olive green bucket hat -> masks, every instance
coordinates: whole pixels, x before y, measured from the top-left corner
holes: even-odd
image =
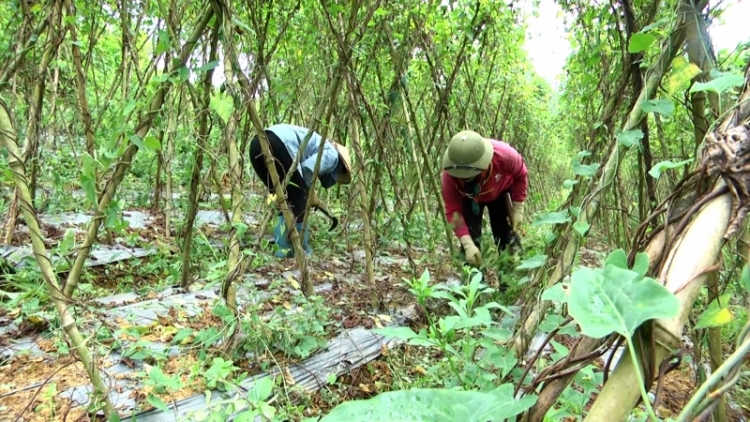
[[[483,137],[476,132],[469,130],[464,130],[453,136],[444,154],[442,168],[450,175],[457,178],[467,179],[476,176],[488,168],[493,156],[494,149],[490,140]]]

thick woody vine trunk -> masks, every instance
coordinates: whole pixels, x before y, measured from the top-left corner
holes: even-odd
[[[113,174],[107,182],[99,199],[96,214],[87,227],[86,236],[68,275],[64,288],[64,296],[71,297],[80,278],[85,262],[96,239],[99,228],[104,218],[105,213],[115,194],[117,189],[124,178],[139,148],[134,143],[130,143],[117,164]],[[135,129],[135,133],[139,138],[143,139],[150,129],[156,115],[160,113],[166,97],[171,87],[171,80],[165,80],[158,88],[152,100],[148,109],[144,112],[144,116]],[[178,58],[172,62],[168,69],[170,74],[184,65],[192,53],[195,45],[209,22],[213,16],[213,10],[209,7],[205,11],[196,25],[194,30],[182,49]]]
[[[364,165],[366,161],[362,152],[362,147],[359,135],[359,122],[360,115],[356,109],[356,100],[354,91],[351,87],[353,83],[350,79],[354,76],[348,73],[347,78],[347,82],[350,87],[349,89],[351,113],[351,145],[356,159],[355,163],[359,173],[356,182],[360,203],[363,226],[363,236],[362,240],[364,244],[366,257],[366,269],[367,281],[371,288],[371,309],[380,309],[380,298],[376,287],[374,265],[374,241],[371,224],[371,218],[368,211],[370,200],[365,180],[366,169]]]
[[[704,82],[711,79],[710,72],[713,68],[714,58],[711,53],[711,43],[701,11],[697,10],[688,16],[686,44],[689,62],[700,69],[702,73],[693,78],[693,83]],[[691,93],[691,107],[694,130],[694,148],[699,148],[707,133],[712,120],[718,118],[718,99],[716,93],[711,93],[710,103],[715,106],[710,108],[710,113],[706,114],[706,93],[702,91]],[[711,369],[714,373],[721,366],[723,359],[721,336],[721,327],[713,327],[708,329],[708,345]],[[709,291],[708,302],[712,301],[720,296],[718,279],[715,274],[710,274],[708,279]],[[715,422],[727,422],[726,400],[723,396],[713,413]],[[694,356],[700,360],[701,348],[696,348]],[[700,383],[706,380],[697,377]]]
[[[165,187],[165,236],[169,239],[172,235],[172,221],[175,214],[174,201],[173,203],[174,182],[172,172],[172,161],[174,157],[174,147],[175,131],[174,126],[176,125],[177,111],[173,111],[168,115],[166,137],[166,152],[163,156],[164,160],[163,164],[164,172],[166,176]],[[180,110],[182,103],[182,90],[173,101],[176,105],[172,110]]]
[[[12,126],[9,113],[5,102],[0,99],[0,136],[2,140],[2,144],[8,151],[8,163],[12,171],[19,197],[19,204],[31,238],[32,247],[36,260],[45,282],[46,287],[58,313],[61,325],[72,346],[71,351],[79,358],[88,374],[94,389],[94,394],[96,398],[104,403],[104,416],[109,419],[115,412],[110,402],[107,389],[100,375],[98,365],[86,347],[86,343],[76,324],[67,299],[62,293],[53,267],[46,249],[38,219],[32,202],[21,153],[17,144],[15,132]]]
[[[57,54],[61,40],[65,35],[65,31],[61,29],[60,21],[62,12],[60,2],[53,5],[52,9],[48,18],[53,24],[48,34],[47,44],[36,72],[36,82],[33,93],[29,102],[29,114],[25,132],[26,140],[23,153],[21,158],[27,170],[29,178],[27,182],[31,197],[32,204],[34,203],[39,152],[39,124],[41,119],[46,82],[46,74],[50,64]],[[5,241],[6,245],[11,243],[18,216],[18,208],[21,204],[20,191],[16,188],[6,223]]]
[[[243,159],[235,136],[239,123],[239,109],[235,109],[229,118],[225,132],[224,142],[228,149],[229,161],[229,174],[231,182],[231,223],[232,227],[229,245],[229,256],[227,264],[228,274],[222,285],[222,296],[232,311],[236,314],[236,290],[233,285],[234,280],[241,275],[242,254],[240,245],[241,239],[237,229],[242,221],[242,210],[243,196],[242,189]],[[234,82],[234,70],[229,56],[225,54],[224,59],[225,83],[227,88],[227,92],[231,94],[232,99],[238,98],[236,86]],[[228,40],[234,40],[233,27],[230,16],[224,15],[224,32]],[[225,14],[231,10],[225,10]]]
[[[728,226],[731,203],[731,196],[725,193],[706,204],[698,214],[672,250],[668,252],[667,259],[671,259],[672,263],[660,277],[666,280],[666,288],[675,293],[680,303],[680,310],[674,319],[655,321],[655,347],[652,364],[657,365],[679,348],[682,331],[696,299],[708,276],[704,270],[714,265],[724,243],[723,235]],[[629,354],[624,354],[592,406],[584,421],[623,420],[631,413],[640,397],[636,371],[644,372],[640,365],[636,366]],[[718,189],[725,183],[721,182],[714,189]],[[677,291],[680,286],[686,286],[681,290]]]
[[[210,130],[208,124],[210,111],[209,106],[212,92],[211,83],[214,71],[214,66],[205,72],[203,83],[203,97],[200,105],[196,104],[196,111],[198,115],[197,134],[197,140],[192,171],[187,214],[185,226],[183,230],[183,239],[181,287],[185,288],[189,287],[192,267],[191,258],[194,224],[198,209],[198,197],[201,181],[200,176],[203,165],[204,157]],[[212,62],[217,59],[218,42],[219,34],[222,23],[221,9],[215,7],[214,13],[216,17],[215,26],[212,32],[208,62]],[[219,190],[220,202],[224,200]]]
[[[660,82],[665,73],[670,69],[673,58],[685,41],[685,14],[681,12],[670,36],[663,44],[661,53],[647,73],[644,87],[630,112],[627,120],[621,129],[625,131],[637,129],[645,115],[641,107],[643,103],[653,97]],[[615,144],[603,165],[598,181],[589,184],[589,193],[579,215],[578,221],[592,223],[598,213],[601,199],[609,190],[612,186],[620,165],[628,149],[618,141],[612,140]],[[514,345],[517,356],[523,356],[527,349],[529,340],[534,334],[540,321],[546,313],[549,303],[540,300],[528,317],[522,320],[522,327],[515,333]],[[556,267],[546,282],[546,287],[550,287],[564,278],[570,271],[580,246],[581,237],[573,235],[566,236],[561,258],[557,262]],[[544,268],[535,274],[535,279],[540,279],[548,270]]]

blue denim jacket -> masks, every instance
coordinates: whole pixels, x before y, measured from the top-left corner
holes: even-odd
[[[332,143],[326,140],[324,147],[318,174],[318,178],[325,189],[329,188],[335,184],[337,179],[340,163],[339,154]],[[308,132],[307,128],[289,124],[277,124],[266,128],[278,136],[284,144],[293,161],[296,156],[303,141]],[[297,170],[302,176],[307,188],[311,185],[314,170],[321,138],[320,134],[313,132],[308,142],[304,151],[302,152]]]

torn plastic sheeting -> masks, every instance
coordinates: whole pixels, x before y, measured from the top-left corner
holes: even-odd
[[[359,327],[341,333],[329,346],[327,351],[317,354],[300,364],[289,367],[289,373],[297,386],[301,386],[312,392],[316,391],[325,385],[327,377],[331,374],[339,376],[359,367],[377,358],[381,353],[383,345],[391,349],[402,340],[391,338],[385,338],[366,329]],[[176,408],[176,412],[165,413],[157,409],[153,409],[133,416],[140,422],[172,422],[191,416],[205,408],[206,400],[204,393],[168,405],[172,409]],[[251,390],[256,380],[269,376],[269,374],[263,374],[251,378],[240,383],[240,388],[245,391]],[[224,400],[233,395],[212,391],[211,398],[211,403]],[[278,376],[280,372],[277,368],[272,372],[272,376]],[[242,408],[237,410],[234,415],[246,409]],[[398,324],[388,324],[393,326]]]
[[[21,337],[23,338],[10,340],[11,345],[0,348],[0,356],[5,359],[8,359],[21,352],[28,353],[33,356],[44,355],[47,353],[42,351],[36,343],[35,338],[31,337]]]
[[[56,227],[79,227],[89,224],[93,214],[87,213],[64,212],[56,214],[43,214],[39,215],[39,220],[44,224]],[[122,210],[122,216],[123,220],[127,221],[130,227],[136,229],[144,229],[155,223],[155,217],[149,213],[137,210]],[[218,226],[226,223],[223,211],[213,210],[201,210],[196,213],[195,224],[198,225],[204,224]],[[254,214],[249,213],[243,213],[243,220],[246,224],[255,222]],[[185,218],[181,212],[174,216],[178,219]],[[233,214],[229,213],[230,219]]]
[[[216,296],[215,290],[209,290],[214,287],[203,287],[195,288],[201,281],[192,284],[187,291],[179,286],[170,286],[158,293],[156,297],[150,298],[132,291],[115,295],[93,299],[93,301],[105,306],[113,308],[131,305],[142,302],[156,300],[161,301],[171,296],[181,295],[192,292],[197,293],[201,292]],[[271,281],[263,277],[259,278],[255,278],[253,274],[245,274],[243,278],[243,282],[249,282],[256,286],[267,287]]]
[[[115,308],[109,309],[105,318],[112,324],[116,324],[117,319],[122,318],[134,324],[150,324],[160,316],[167,317],[171,309],[179,309],[191,317],[198,315],[204,309],[200,306],[208,304],[221,297],[218,293],[218,288],[208,288],[191,292],[180,293],[168,296],[149,299]],[[237,302],[239,306],[252,300],[251,296],[248,290],[242,286],[237,286]]]
[[[130,305],[143,300],[144,296],[132,291],[105,297],[92,299],[92,301],[109,308],[115,308]],[[170,286],[157,294],[155,300],[163,300],[168,297],[179,294],[184,293],[183,289],[174,286]]]
[[[106,318],[110,323],[115,323],[117,318],[127,319],[136,324],[149,324],[160,316],[168,316],[169,310],[173,308],[179,308],[189,316],[194,316],[203,310],[201,306],[220,298],[219,287],[210,287],[190,292],[181,292],[170,289],[169,294],[162,294],[155,298],[128,304],[108,310]],[[283,287],[269,291],[256,291],[252,293],[243,285],[237,284],[236,290],[237,305],[241,308],[250,303],[261,303],[273,295],[284,291],[294,294],[302,293],[289,287]],[[315,285],[315,292],[319,294],[333,288],[330,283]],[[97,300],[101,303],[105,302],[106,298]],[[266,280],[262,278],[258,281]]]
[[[386,265],[400,265],[402,266],[409,265],[408,258],[394,257],[386,255],[381,255],[374,257],[375,264]],[[366,258],[366,252],[363,250],[357,250],[352,253],[351,256],[354,260],[359,261],[364,261]]]
[[[169,310],[175,306],[164,306],[165,304],[184,305],[188,306],[187,312],[195,314],[201,309],[197,306],[201,300],[207,301],[219,298],[215,288],[208,288],[191,292],[183,292],[179,289],[167,288],[154,298],[132,303],[126,303],[126,301],[133,301],[143,297],[131,292],[93,300],[102,305],[114,302],[120,302],[119,306],[107,309],[105,318],[110,324],[117,325],[116,318],[130,320],[134,324],[150,325],[159,316],[168,316]],[[15,344],[4,349],[0,349],[0,355],[9,358],[16,354],[29,351],[45,355],[37,346],[35,337],[25,337],[15,340]],[[243,286],[238,286],[238,304],[242,305],[244,300],[249,294]],[[15,323],[11,322],[9,324],[0,328],[0,335],[8,333],[18,328]],[[95,330],[99,325],[86,327],[79,327],[83,330]],[[271,293],[260,292],[265,297]],[[325,286],[321,286],[320,291],[325,290]],[[205,299],[199,299],[198,296],[205,296]]]
[[[44,224],[57,227],[82,226],[88,224],[92,218],[92,214],[86,213],[63,212],[55,214],[43,214],[39,215],[39,220]],[[145,228],[154,221],[151,215],[140,211],[122,211],[122,217],[128,223],[131,228],[141,229]]]
[[[155,248],[131,248],[120,245],[111,246],[107,245],[99,245],[90,251],[90,253],[85,264],[88,267],[105,265],[119,261],[145,257],[153,254],[159,251]],[[3,257],[10,263],[17,268],[23,268],[26,264],[26,258],[33,257],[33,252],[30,246],[21,247],[4,245],[1,248]]]
[[[137,404],[132,398],[140,388],[138,381],[123,375],[141,370],[141,368],[134,369],[124,364],[120,352],[114,351],[109,354],[112,365],[100,369],[103,378],[116,380],[117,388],[111,388],[113,392],[109,397],[120,409],[133,410]],[[88,395],[92,390],[90,385],[72,387],[60,392],[60,397],[68,398],[72,401],[78,403],[84,403],[89,400]],[[169,357],[179,356],[183,348],[158,341],[152,341],[142,345],[145,349],[162,352]],[[315,286],[318,293],[330,288],[330,285]],[[123,340],[119,342],[125,348],[132,342]],[[293,309],[284,312],[288,314],[293,314],[297,312]],[[263,316],[270,316],[274,312],[268,312]],[[201,291],[194,294],[206,293],[211,291]],[[242,305],[238,293],[238,305]],[[143,322],[149,323],[156,317]],[[247,358],[252,358],[252,354],[248,354]],[[128,394],[129,390],[133,394]]]

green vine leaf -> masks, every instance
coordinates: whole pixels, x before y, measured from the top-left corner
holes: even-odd
[[[620,144],[624,147],[628,148],[639,144],[639,142],[644,136],[643,132],[639,128],[634,130],[624,131],[617,134],[616,138]]]
[[[679,309],[679,303],[676,297],[663,286],[651,278],[644,278],[637,272],[609,264],[603,269],[592,269],[583,267],[572,274],[570,299],[568,300],[569,312],[580,326],[583,334],[593,338],[602,338],[615,332],[629,338],[642,323],[651,319],[675,317]]]
[[[657,180],[661,176],[662,172],[666,170],[679,168],[691,163],[694,159],[688,159],[675,163],[669,160],[662,161],[653,166],[651,170],[647,173]]]
[[[668,100],[660,99],[656,99],[644,101],[641,105],[641,109],[648,113],[657,113],[663,116],[668,117],[672,117],[674,110],[674,104]]]
[[[692,93],[706,91],[712,91],[718,94],[721,94],[734,87],[742,86],[745,81],[744,77],[741,75],[730,73],[723,73],[719,77],[708,82],[697,82],[691,87],[689,92]]]
[[[632,35],[629,41],[628,46],[628,52],[632,54],[642,52],[649,48],[656,40],[656,36],[646,33],[637,33]]]
[[[371,399],[349,401],[340,404],[322,418],[320,422],[333,422],[358,420],[377,421],[410,421],[451,422],[455,421],[470,422],[484,422],[490,420],[509,420],[530,408],[536,401],[536,395],[527,395],[518,400],[514,397],[512,384],[504,384],[491,392],[467,391],[444,389],[420,389],[400,390],[381,393]]]

